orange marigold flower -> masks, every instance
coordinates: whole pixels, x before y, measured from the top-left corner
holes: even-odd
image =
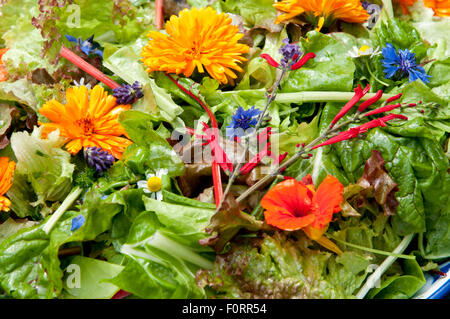
[[[120,159],[125,148],[132,142],[123,136],[127,133],[118,121],[118,116],[122,111],[130,109],[132,105],[120,105],[116,104],[116,98],[108,94],[101,86],[97,85],[90,91],[84,86],[69,88],[66,92],[66,99],[67,103],[64,105],[55,100],[49,101],[38,111],[52,122],[48,123],[39,123],[43,126],[42,137],[46,138],[49,133],[59,128],[60,135],[67,139],[66,149],[72,154],[77,154],[82,148],[91,147],[99,147],[110,153],[116,158]]]
[[[8,76],[8,73],[6,69],[3,64],[2,59],[3,54],[9,49],[5,48],[4,49],[0,49],[0,82],[6,81]]]
[[[15,161],[9,161],[9,157],[0,157],[0,211],[6,211],[6,212],[10,210],[11,201],[3,195],[8,191],[11,186],[12,182],[12,177],[14,172],[15,166]]]
[[[364,23],[370,16],[366,10],[362,6],[360,0],[283,0],[276,3],[272,6],[285,13],[277,17],[275,23],[279,23],[283,21],[288,20],[296,16],[303,14],[311,14],[315,17],[323,17],[327,23],[331,20],[337,19],[352,23]],[[323,23],[323,19],[318,21]]]
[[[302,229],[312,240],[319,240],[326,231],[334,213],[341,211],[340,204],[343,199],[343,186],[334,176],[327,175],[316,191],[311,181],[311,177],[309,175],[301,181],[293,179],[288,179],[276,185],[268,191],[261,201],[261,205],[265,210],[265,219],[268,224],[283,230],[292,231]]]
[[[424,0],[424,4],[425,6],[433,9],[435,13],[435,15],[442,17],[450,17],[450,0]]]
[[[445,17],[450,17],[450,0],[423,0],[425,7],[432,8],[436,16]],[[413,4],[418,0],[397,0],[397,2],[400,6],[404,14],[408,14],[410,13],[408,9],[408,7],[415,5]]]
[[[231,24],[232,20],[227,14],[223,13],[218,14],[214,9],[208,7],[199,9],[193,8],[191,10],[185,9],[180,12],[178,16],[171,16],[165,27],[166,34],[154,31],[148,32],[149,41],[141,53],[143,63],[148,67],[147,72],[160,71],[171,73],[182,74],[187,77],[191,76],[195,68],[201,73],[207,71],[210,76],[216,79],[221,83],[226,84],[233,81],[237,76],[231,69],[242,72],[242,68],[238,66],[239,62],[246,61],[242,54],[249,52],[249,46],[237,42],[244,36],[239,31],[238,27]]]

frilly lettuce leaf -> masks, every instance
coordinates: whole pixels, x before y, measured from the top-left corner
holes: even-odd
[[[25,181],[31,186],[24,194],[35,194],[37,200],[33,202],[24,203],[20,201],[13,200],[12,207],[13,211],[20,217],[25,217],[30,210],[24,211],[20,210],[20,205],[33,206],[46,205],[46,202],[54,202],[63,200],[72,188],[72,175],[74,170],[74,166],[70,161],[70,154],[66,151],[62,150],[63,141],[59,136],[59,132],[55,131],[49,134],[47,139],[41,139],[41,128],[35,128],[33,133],[21,132],[13,133],[11,137],[11,145],[15,155],[17,162],[12,188],[8,191],[8,195],[15,199],[25,196],[16,192],[24,191]]]
[[[252,239],[243,239],[233,242],[229,251],[216,257],[216,261],[212,270],[202,270],[197,273],[197,284],[202,287],[212,288],[216,293],[215,298],[264,298],[287,299],[291,298],[312,299],[333,299],[354,298],[352,295],[366,277],[369,260],[362,255],[355,252],[345,252],[341,255],[337,256],[317,248],[306,236],[296,232],[291,235],[276,232],[272,235],[264,234]]]

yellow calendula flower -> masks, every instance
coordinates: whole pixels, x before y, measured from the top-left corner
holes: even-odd
[[[12,177],[14,172],[15,166],[15,161],[10,161],[8,157],[0,157],[0,211],[9,211],[10,209],[11,201],[3,195],[10,189],[12,182]]]
[[[165,27],[166,34],[154,31],[148,32],[149,41],[142,51],[142,61],[147,67],[147,72],[160,71],[171,73],[182,74],[187,77],[191,76],[196,68],[201,73],[207,72],[212,77],[224,84],[231,83],[237,77],[233,70],[243,72],[242,68],[237,64],[247,59],[241,55],[249,52],[249,46],[237,42],[244,36],[239,31],[238,27],[231,24],[232,20],[227,14],[223,13],[218,14],[214,9],[209,7],[198,9],[194,8],[181,10],[178,16],[171,16]]]
[[[118,121],[118,116],[122,111],[130,109],[132,105],[118,105],[114,96],[108,94],[101,86],[97,85],[91,91],[84,86],[69,88],[66,92],[66,104],[64,105],[55,100],[49,101],[38,111],[52,122],[48,123],[40,123],[43,128],[41,137],[46,138],[49,133],[59,128],[60,135],[67,139],[66,149],[72,154],[77,154],[82,148],[91,147],[99,147],[110,153],[116,158],[121,158],[123,152],[127,146],[131,144],[131,141],[124,137],[127,133]]]
[[[283,0],[274,4],[275,8],[284,13],[276,19],[275,23],[279,23],[303,14],[307,15],[309,18],[314,17],[319,28],[320,29],[323,24],[328,25],[331,21],[340,20],[351,23],[364,23],[370,16],[362,6],[360,0]]]

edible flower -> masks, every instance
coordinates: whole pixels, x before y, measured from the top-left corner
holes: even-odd
[[[137,182],[137,187],[141,189],[143,189],[144,193],[150,194],[150,197],[159,201],[163,200],[162,189],[162,180],[163,176],[167,175],[168,171],[167,169],[158,169],[154,174],[150,173],[146,175],[147,180],[142,180]]]
[[[445,17],[450,17],[450,0],[423,0],[425,6],[429,8],[432,8],[436,16]]]
[[[142,85],[137,81],[135,81],[132,85],[126,84],[125,84],[120,87],[113,89],[113,96],[117,98],[117,103],[122,104],[130,104],[134,103],[134,101],[142,97],[143,97]]]
[[[97,55],[103,58],[103,52],[100,48],[100,44],[96,42],[93,40],[94,36],[94,35],[85,40],[81,39],[83,38],[78,38],[78,39],[74,37],[69,35],[65,35],[68,41],[75,43],[79,46],[80,50],[88,56],[91,54],[96,55]]]
[[[12,177],[14,173],[15,167],[15,161],[10,161],[8,157],[0,157],[0,211],[8,212],[10,209],[11,202],[8,198],[4,196],[11,186],[12,182]]]
[[[85,221],[85,217],[81,214],[72,219],[71,228],[71,230],[72,232],[77,230],[83,225]]]
[[[283,67],[287,67],[292,65],[296,63],[302,55],[302,53],[300,50],[299,46],[296,44],[292,44],[289,42],[289,38],[285,38],[283,41],[283,45],[279,48],[279,53],[281,53],[283,57],[281,60],[281,64]]]
[[[362,25],[370,29],[372,29],[376,24],[379,18],[381,13],[382,5],[379,5],[374,3],[370,3],[366,1],[362,1],[362,7],[367,11],[370,16],[370,18]]]
[[[4,49],[0,49],[0,82],[6,81],[8,77],[8,73],[2,61],[2,57],[6,52],[9,49],[5,48]]]
[[[351,48],[353,49],[348,52],[351,58],[357,58],[367,56],[373,57],[382,53],[379,47],[376,47],[375,49],[366,45],[362,45],[358,50],[358,47],[354,46]]]
[[[257,117],[263,112],[253,106],[249,110],[245,110],[241,107],[243,106],[239,106],[236,112],[232,117],[232,121],[227,127],[227,136],[233,138],[236,136],[240,137],[244,136],[247,130],[253,127],[257,124]]]
[[[364,23],[370,16],[362,6],[360,0],[330,0],[326,1],[320,0],[283,0],[275,3],[273,6],[284,13],[276,18],[275,23],[279,23],[303,14],[305,19],[309,22],[317,26],[320,31],[321,25],[327,26],[336,20],[340,20],[351,23]]]
[[[77,87],[81,86],[85,86],[90,90],[92,88],[90,83],[87,83],[85,78],[83,77],[81,77],[79,81],[75,80],[73,82],[74,86],[78,86]]]
[[[103,172],[109,169],[113,164],[115,160],[113,156],[109,153],[108,152],[103,150],[99,147],[86,147],[84,151],[84,155],[86,162],[87,160],[88,165],[96,169],[97,172]]]
[[[450,17],[450,0],[423,0],[424,6],[433,9],[434,12],[436,16],[445,17]],[[408,14],[410,13],[408,9],[408,7],[415,5],[413,4],[418,0],[397,0],[397,1],[401,8],[404,14]]]
[[[353,97],[344,106],[338,113],[332,121],[329,127],[332,128],[352,107],[368,92],[370,88],[370,87],[369,83],[363,90],[359,84],[358,85],[355,89],[355,93]]]
[[[390,114],[381,118],[372,120],[366,123],[356,127],[350,129],[346,131],[339,132],[339,134],[331,138],[324,142],[314,146],[310,149],[316,149],[326,145],[334,144],[342,141],[351,139],[357,137],[359,134],[367,132],[370,129],[381,126],[384,127],[386,122],[395,119],[400,119],[405,120],[409,119],[405,116],[400,114]],[[368,113],[370,115],[377,114],[383,112],[387,109],[391,108],[392,109],[397,108],[389,105]]]
[[[385,78],[392,78],[399,70],[402,75],[409,74],[409,83],[419,79],[426,83],[430,81],[429,80],[430,76],[426,74],[424,68],[417,64],[415,58],[415,54],[411,52],[407,49],[403,50],[399,49],[398,52],[395,49],[389,42],[382,50],[382,53],[384,58],[382,61],[384,68]]]
[[[76,155],[82,148],[93,147],[98,147],[110,153],[116,158],[120,159],[125,148],[132,142],[123,136],[127,133],[118,121],[119,114],[123,111],[130,109],[132,105],[121,105],[116,103],[116,98],[110,95],[101,86],[97,85],[91,90],[88,90],[85,86],[75,87],[67,89],[66,94],[66,104],[64,105],[55,100],[48,101],[38,111],[52,122],[48,123],[39,123],[43,128],[41,137],[46,138],[49,133],[57,129],[67,142],[65,146],[70,153]]]
[[[261,205],[265,210],[264,214],[267,224],[286,231],[294,231],[302,229],[309,238],[318,241],[326,231],[332,219],[334,214],[341,211],[340,205],[343,200],[343,192],[344,186],[340,183],[338,179],[330,175],[326,177],[316,190],[312,182],[311,176],[307,175],[301,182],[291,178],[283,181],[277,184],[266,193],[261,201]]]
[[[165,25],[165,33],[154,31],[148,32],[149,41],[141,53],[143,62],[147,67],[147,72],[160,71],[171,73],[182,74],[187,77],[191,76],[195,69],[200,73],[206,72],[213,78],[223,84],[234,83],[233,79],[238,77],[232,70],[243,72],[243,69],[237,64],[247,60],[242,54],[249,53],[249,46],[237,42],[244,36],[237,26],[232,25],[232,19],[225,13],[218,13],[210,7],[198,9],[194,8],[180,11],[179,16],[172,15]]]

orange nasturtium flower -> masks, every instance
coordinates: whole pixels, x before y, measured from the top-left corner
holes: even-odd
[[[6,211],[6,212],[10,210],[11,201],[3,195],[10,189],[12,182],[12,177],[14,172],[15,166],[15,161],[9,161],[9,157],[0,157],[0,211]]]
[[[223,84],[232,83],[237,76],[232,70],[243,71],[238,63],[248,60],[241,55],[250,51],[248,46],[238,42],[244,35],[240,33],[238,27],[231,24],[232,20],[227,14],[223,13],[218,14],[214,9],[208,7],[198,9],[194,8],[181,10],[178,16],[171,16],[165,27],[166,34],[152,30],[147,34],[150,39],[147,45],[143,48],[141,61],[146,65],[148,72],[161,71],[169,73],[182,74],[187,77],[191,76],[195,69],[200,73],[207,71],[209,75]]]
[[[8,73],[6,69],[3,64],[2,59],[3,54],[9,49],[5,48],[4,49],[0,49],[0,82],[6,81],[7,79]]]
[[[261,205],[265,210],[265,219],[268,224],[280,229],[288,231],[294,231],[302,229],[306,235],[325,247],[339,254],[341,251],[334,243],[322,236],[326,231],[334,213],[341,211],[340,205],[343,200],[343,186],[335,177],[328,175],[319,186],[316,191],[309,174],[301,182],[294,179],[288,179],[279,183],[267,192],[261,201]]]
[[[101,86],[96,85],[93,89],[89,90],[84,86],[69,88],[66,92],[66,104],[64,105],[55,100],[49,101],[38,111],[52,122],[48,123],[40,123],[43,128],[41,137],[46,138],[49,133],[59,128],[60,135],[67,139],[66,149],[72,154],[77,154],[82,148],[93,147],[99,147],[110,153],[116,158],[120,159],[125,148],[132,142],[123,136],[127,134],[125,130],[118,121],[119,114],[123,111],[130,109],[132,105],[117,105],[115,96],[109,95]]]
[[[364,23],[370,16],[366,10],[362,6],[360,0],[283,0],[272,5],[278,10],[285,13],[277,17],[275,23],[279,23],[303,14],[310,18],[315,18],[320,29],[325,20],[325,26],[326,25],[335,20],[340,20],[351,23]]]

